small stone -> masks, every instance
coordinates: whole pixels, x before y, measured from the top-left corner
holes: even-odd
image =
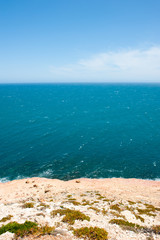
[[[50,192],[50,190],[45,190],[45,193]]]

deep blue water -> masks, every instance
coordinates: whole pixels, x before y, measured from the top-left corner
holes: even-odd
[[[0,85],[0,180],[3,181],[20,178],[38,176],[43,177],[63,179],[68,179],[84,177],[95,178],[122,177],[127,178],[160,179],[160,85],[113,85],[109,84],[103,85],[74,85],[70,84],[54,85]]]

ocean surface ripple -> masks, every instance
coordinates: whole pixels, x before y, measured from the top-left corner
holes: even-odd
[[[0,181],[3,182],[15,179],[38,176],[40,177],[55,178],[66,180],[81,177],[98,178],[120,177],[127,178],[160,179],[160,85],[112,84],[81,84],[77,85],[71,84],[42,84],[20,85],[0,85]]]

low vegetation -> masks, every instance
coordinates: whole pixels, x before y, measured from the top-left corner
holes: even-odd
[[[114,211],[110,211],[110,215],[111,213],[114,217],[121,218],[125,219],[125,216],[124,216],[118,212]]]
[[[105,215],[107,215],[108,211],[107,210],[106,211],[104,207],[102,210],[102,214]]]
[[[64,222],[71,224],[71,225],[74,224],[75,220],[81,220],[81,221],[85,220],[90,221],[90,217],[86,215],[81,212],[76,210],[66,209],[57,209],[59,210],[54,210],[51,212],[51,216],[53,217],[57,215],[58,213],[60,216],[65,215],[62,220]]]
[[[73,234],[78,237],[83,238],[89,240],[107,240],[108,238],[108,233],[105,229],[96,227],[89,227],[91,228],[85,227],[81,227],[83,228],[75,229],[73,230]]]
[[[49,205],[44,203],[40,203],[38,206],[39,207],[41,207],[41,209],[51,208],[50,207]]]
[[[5,222],[9,220],[14,216],[11,215],[7,215],[9,216],[3,217],[0,221],[1,222]]]
[[[66,198],[71,198],[73,196],[70,194],[66,196],[68,197]]]
[[[115,210],[116,211],[121,212],[121,210],[118,204],[113,204],[115,205],[111,205],[110,208],[111,210]]]
[[[129,200],[128,199],[128,203],[131,205],[133,205],[137,203]]]
[[[99,193],[95,193],[95,194],[98,198],[97,199],[99,200],[104,199],[106,198]]]
[[[139,220],[144,223],[144,218],[139,215],[135,213],[134,214],[135,218],[138,220]]]
[[[93,210],[97,213],[101,212],[100,211],[98,208],[94,207],[90,206],[92,207],[87,208]]]
[[[150,216],[156,216],[156,214],[154,214],[152,210],[147,208],[146,209],[142,209],[138,208],[135,210],[137,210],[139,214],[144,214]]]
[[[81,204],[79,203],[81,202],[76,201],[76,199],[72,198],[67,200],[69,201],[69,202],[76,206]]]
[[[137,224],[132,223],[124,220],[122,219],[113,219],[109,221],[109,223],[116,224],[118,225],[125,230],[135,231],[136,233],[137,230],[141,230],[143,227]]]
[[[91,204],[88,200],[84,199],[82,201],[82,206],[91,205]]]
[[[34,207],[34,203],[30,202],[27,202],[23,204],[22,207],[23,208],[33,208]]]
[[[80,197],[82,197],[86,196],[86,194],[81,194]]]
[[[112,200],[105,198],[102,200],[105,202],[112,202]]]
[[[108,223],[117,224],[123,229],[126,230],[135,231],[133,232],[141,231],[145,233],[149,233],[160,234],[160,225],[157,225],[150,227],[141,226],[137,224],[129,222],[124,220],[118,219],[113,219]]]
[[[100,196],[96,199],[100,200],[105,198],[106,197]]]
[[[37,223],[29,221],[24,222],[26,223],[20,224],[16,222],[12,222],[7,224],[8,225],[3,225],[0,229],[0,235],[8,231],[8,232],[15,233],[16,237],[22,237],[30,235],[30,234],[38,236],[43,235],[49,234],[53,234],[55,229],[54,227],[51,227],[47,225],[39,227]]]
[[[99,203],[99,201],[93,201],[93,204]]]

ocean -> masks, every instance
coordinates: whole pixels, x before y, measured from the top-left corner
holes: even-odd
[[[92,178],[110,178],[114,177],[129,178],[154,179],[160,179],[160,85],[148,84],[58,84],[0,84],[0,181],[2,182],[29,177],[37,177],[56,178],[66,180],[83,177]]]

